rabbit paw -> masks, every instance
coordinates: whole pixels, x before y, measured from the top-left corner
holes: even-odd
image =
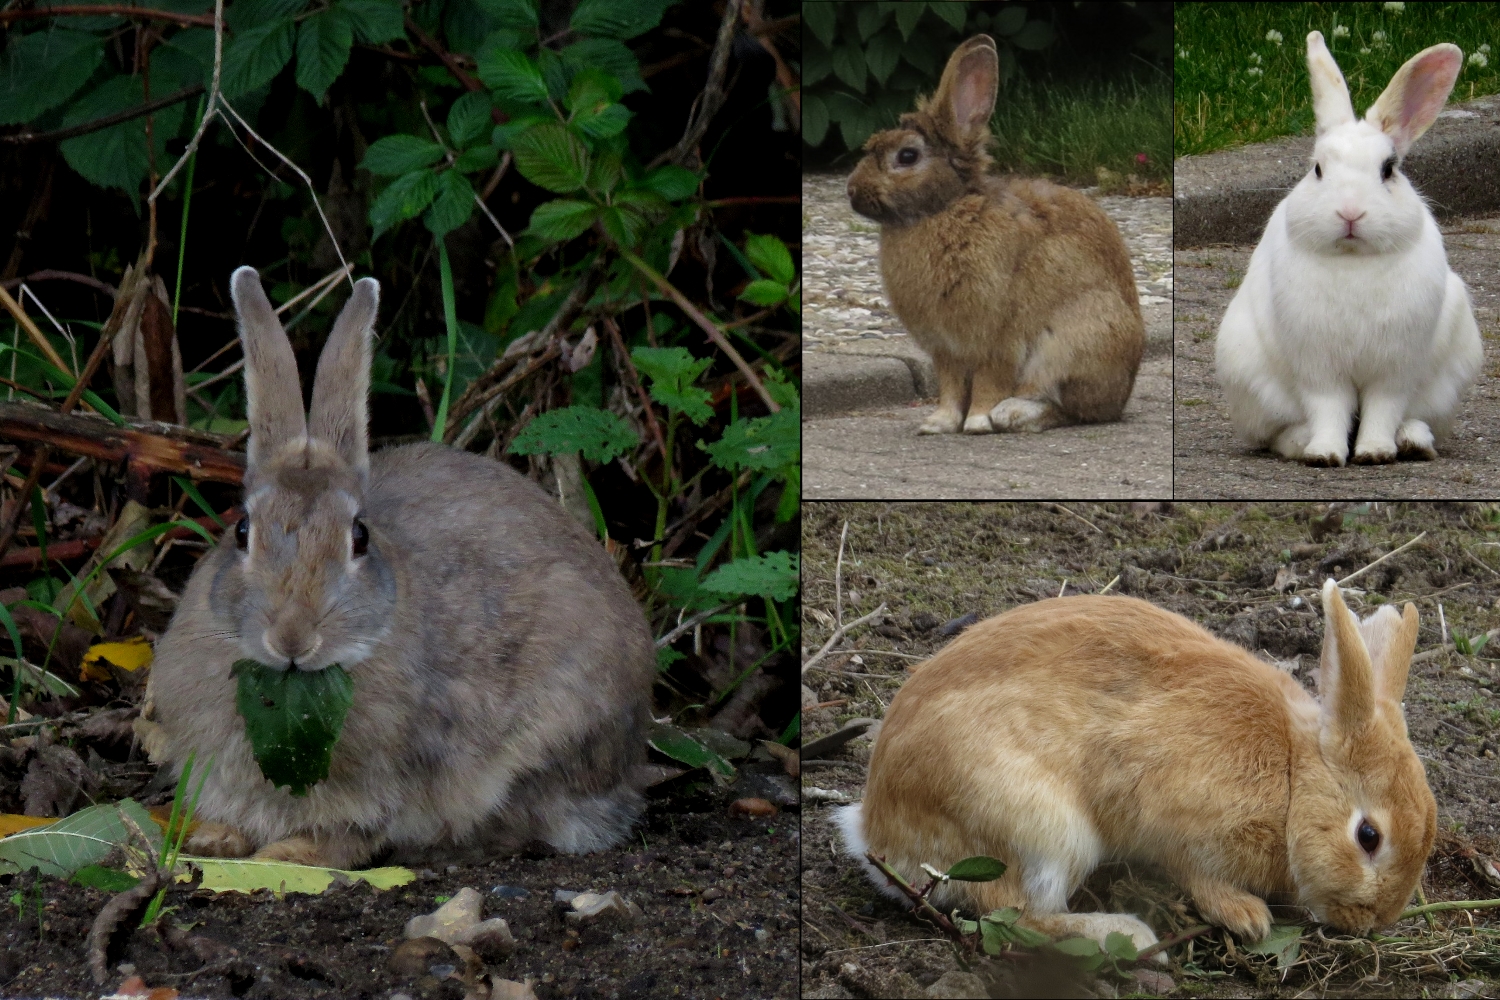
[[[919,428],[918,433],[923,435],[934,434],[946,434],[957,433],[960,429],[962,422],[962,415],[956,412],[940,409],[936,410],[925,419]]]
[[[215,822],[204,822],[198,826],[185,842],[185,849],[188,854],[207,857],[246,857],[254,853],[254,845],[246,835],[235,827]]]
[[[985,434],[992,433],[994,429],[990,417],[986,414],[971,414],[966,420],[963,427],[963,432],[967,434]]]
[[[1270,931],[1271,917],[1265,900],[1227,883],[1213,880],[1195,880],[1188,886],[1197,909],[1208,922],[1224,927],[1246,942],[1256,942],[1264,939]]]
[[[1052,408],[1048,403],[1031,399],[1016,397],[1011,397],[1000,401],[990,412],[989,419],[996,431],[1040,431],[1052,426],[1047,419]]]
[[[1402,424],[1396,436],[1396,446],[1399,457],[1408,459],[1433,460],[1437,457],[1432,432],[1429,426],[1423,421],[1411,418]]]
[[[1353,464],[1386,464],[1394,462],[1397,456],[1395,444],[1393,440],[1389,446],[1371,447],[1367,446],[1357,447],[1352,458]]]

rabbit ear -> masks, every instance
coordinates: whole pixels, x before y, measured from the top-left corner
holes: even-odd
[[[250,435],[247,450],[247,464],[252,470],[289,443],[306,436],[307,428],[296,361],[287,337],[262,287],[257,271],[252,266],[241,266],[231,276],[231,296],[235,309],[245,358],[244,371]]]
[[[997,96],[998,80],[998,59],[994,41],[990,36],[982,34],[966,40],[950,57],[933,102],[934,106],[948,110],[959,130],[964,131],[976,128],[986,128],[993,111]]]
[[[1387,605],[1369,620],[1359,623],[1373,668],[1378,693],[1381,698],[1399,703],[1403,698],[1408,676],[1409,664],[1415,648],[1418,630],[1418,615],[1414,604],[1407,603],[1402,614],[1398,616],[1393,606]]]
[[[1429,128],[1439,113],[1454,85],[1462,64],[1462,52],[1455,44],[1445,43],[1427,48],[1410,59],[1398,70],[1382,94],[1366,113],[1366,120],[1390,136],[1399,155],[1404,155],[1409,147]]]
[[[372,333],[378,309],[379,285],[374,278],[365,278],[355,283],[353,293],[338,317],[320,358],[314,383],[309,420],[310,437],[330,443],[343,460],[363,477],[368,471],[368,450],[367,435]]]
[[[1352,736],[1374,717],[1375,697],[1375,679],[1370,657],[1362,636],[1359,622],[1346,606],[1336,583],[1330,578],[1323,586],[1322,595],[1325,618],[1325,631],[1320,664],[1319,686],[1325,727],[1342,739]]]
[[[1326,47],[1323,36],[1316,30],[1307,35],[1307,60],[1313,97],[1316,123],[1316,133],[1321,136],[1334,127],[1354,121],[1355,117],[1347,86],[1339,68]]]

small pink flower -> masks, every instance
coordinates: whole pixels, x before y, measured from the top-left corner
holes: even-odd
[[[1143,153],[1138,153],[1136,157],[1137,162],[1143,165],[1148,162],[1148,158],[1147,154]]]

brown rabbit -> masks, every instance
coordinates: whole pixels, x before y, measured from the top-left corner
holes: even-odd
[[[939,382],[939,407],[922,425],[920,433],[1039,431],[1067,424],[1118,420],[1131,392],[1144,345],[1144,331],[1129,255],[1115,226],[1088,196],[1041,180],[989,176],[990,119],[997,97],[998,61],[993,39],[977,34],[951,55],[936,93],[901,118],[899,127],[873,134],[847,185],[853,210],[882,224],[879,263],[890,304],[919,345],[932,356]]]

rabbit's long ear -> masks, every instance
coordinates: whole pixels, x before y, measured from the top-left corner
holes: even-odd
[[[1317,134],[1321,136],[1334,127],[1354,121],[1355,117],[1347,86],[1339,68],[1327,49],[1321,32],[1313,31],[1307,35],[1307,61],[1313,95]]]
[[[365,278],[355,283],[354,290],[337,319],[320,358],[314,383],[309,420],[309,435],[334,446],[340,457],[363,477],[368,469],[368,448],[367,435],[372,333],[378,310],[379,284],[374,278]]]
[[[965,41],[951,55],[932,103],[933,107],[947,109],[959,131],[966,132],[977,127],[987,128],[997,98],[998,78],[998,57],[993,38],[981,33]]]
[[[1441,110],[1454,85],[1462,64],[1462,53],[1458,46],[1447,42],[1427,48],[1410,59],[1398,70],[1382,94],[1366,113],[1366,120],[1390,136],[1398,154],[1404,156],[1407,150],[1431,125]]]
[[[307,428],[296,361],[287,337],[262,287],[257,271],[252,266],[241,266],[231,276],[231,296],[235,308],[245,359],[244,371],[250,435],[247,452],[248,465],[251,471],[290,442],[306,436]]]
[[[1358,621],[1347,607],[1335,582],[1331,578],[1323,585],[1322,600],[1325,618],[1325,631],[1320,663],[1319,690],[1325,729],[1341,740],[1352,737],[1373,718],[1375,705],[1375,681],[1374,672]]]
[[[1403,614],[1398,614],[1394,606],[1385,604],[1374,616],[1360,623],[1360,629],[1373,667],[1377,689],[1381,698],[1399,703],[1403,697],[1407,681],[1410,661],[1414,651],[1418,632],[1418,615],[1414,604],[1406,603]]]

